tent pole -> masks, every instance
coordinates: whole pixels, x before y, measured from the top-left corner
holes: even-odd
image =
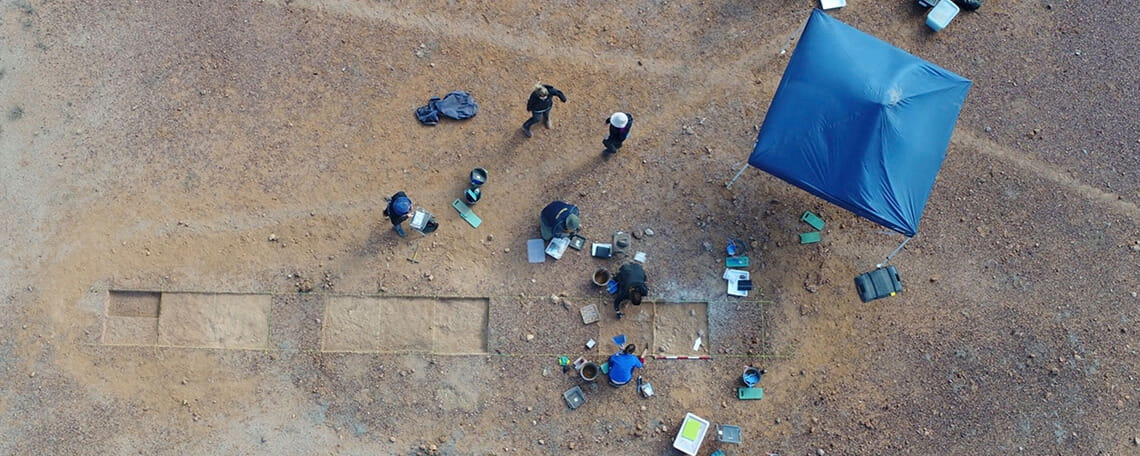
[[[912,239],[912,237],[908,237],[897,247],[888,255],[883,263],[876,265],[877,268],[881,268],[887,265],[894,256],[899,253],[904,246]]]
[[[733,179],[726,184],[726,188],[731,188],[732,185],[738,180],[748,167],[750,165],[746,162],[743,167],[740,170],[734,177]]]

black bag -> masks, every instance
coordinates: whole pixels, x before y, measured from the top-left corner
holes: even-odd
[[[854,278],[854,282],[862,302],[866,302],[894,295],[903,290],[900,276],[894,266],[887,266],[860,275]]]

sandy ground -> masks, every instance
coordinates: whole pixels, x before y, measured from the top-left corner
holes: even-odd
[[[1137,107],[1140,25],[1120,7],[1101,2],[1052,0],[993,2],[933,35],[911,2],[852,2],[833,16],[975,81],[917,236],[896,260],[908,288],[900,297],[860,304],[850,282],[893,248],[899,237],[753,169],[729,190],[724,185],[745,161],[797,34],[813,3],[721,1],[687,2],[382,2],[361,0],[234,2],[120,2],[8,0],[0,3],[0,229],[4,248],[0,263],[0,454],[666,454],[684,412],[743,427],[744,444],[718,446],[730,454],[1135,454],[1140,451],[1137,335],[1140,329],[1140,132]],[[537,236],[537,211],[556,198],[581,206],[585,237],[602,241],[615,230],[653,231],[634,242],[646,254],[652,301],[616,322],[605,294],[588,282],[593,269],[619,264],[571,251],[561,260],[527,264],[524,241]],[[571,412],[560,394],[580,382],[556,366],[558,355],[603,360],[618,332],[654,353],[711,355],[713,361],[651,361],[642,372],[658,395],[642,400],[632,388],[585,387],[588,403]],[[442,227],[429,237],[398,239],[380,215],[385,197],[400,189],[438,216]],[[724,241],[732,236],[749,240],[757,290],[747,299],[727,298],[721,278]],[[482,108],[472,120],[422,127],[411,113],[428,99],[458,89],[472,92]],[[554,127],[525,140],[519,132],[529,87],[540,80],[564,89],[570,101],[553,108]],[[478,230],[464,224],[449,206],[476,165],[490,170]],[[604,117],[617,109],[635,114],[634,135],[611,161],[600,158]],[[762,401],[735,401],[740,369],[750,363],[767,367]],[[828,220],[823,243],[803,247],[794,241],[804,209]],[[603,321],[583,326],[577,308],[593,303]],[[705,346],[692,353],[690,343],[703,333]]]

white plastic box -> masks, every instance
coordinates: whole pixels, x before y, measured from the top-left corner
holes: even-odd
[[[939,0],[929,12],[926,17],[926,23],[933,31],[940,31],[950,24],[959,12],[960,8],[951,0]]]

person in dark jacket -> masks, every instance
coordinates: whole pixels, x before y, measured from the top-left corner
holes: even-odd
[[[634,262],[629,262],[621,266],[615,280],[618,284],[618,288],[614,299],[614,307],[618,319],[623,318],[622,306],[626,299],[635,305],[640,305],[643,297],[649,293],[646,284],[646,274],[640,263]]]
[[[403,191],[399,191],[386,200],[388,200],[387,207],[383,210],[383,215],[390,218],[395,230],[400,237],[407,236],[401,225],[404,221],[408,219],[408,215],[412,209],[412,202]]]
[[[579,210],[576,206],[560,201],[554,201],[545,207],[540,214],[540,228],[542,237],[545,241],[549,241],[555,237],[568,237],[579,230],[580,226]]]
[[[605,148],[604,154],[612,154],[617,152],[621,148],[623,143],[629,136],[633,121],[632,115],[624,112],[615,112],[605,121],[609,127],[608,136],[602,141]]]
[[[527,109],[531,114],[532,117],[525,122],[522,127],[522,131],[527,138],[532,137],[531,127],[542,121],[547,128],[552,128],[552,123],[550,119],[550,114],[553,104],[553,97],[557,97],[565,104],[566,98],[563,92],[548,84],[543,84],[539,83],[535,87],[530,96],[527,103]]]

